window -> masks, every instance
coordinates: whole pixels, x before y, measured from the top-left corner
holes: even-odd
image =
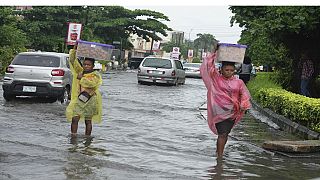
[[[175,61],[175,62],[177,69],[183,69],[183,67],[180,61],[176,60]]]
[[[149,58],[145,59],[145,60],[142,65],[144,67],[148,67],[161,68],[170,69],[172,68],[172,64],[170,60],[169,59],[153,58]]]
[[[189,67],[200,68],[201,63],[200,65],[200,63],[194,64],[187,63],[182,66],[184,67]]]
[[[12,64],[15,65],[35,66],[44,67],[59,67],[60,65],[60,58],[58,57],[53,56],[37,55],[17,55],[13,61]]]
[[[69,58],[70,57],[66,57],[66,61],[64,62],[66,62],[66,66],[70,69]]]

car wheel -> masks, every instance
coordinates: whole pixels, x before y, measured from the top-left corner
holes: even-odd
[[[64,87],[64,91],[61,97],[57,99],[62,103],[60,104],[68,104],[68,103],[70,99],[70,88],[66,87],[65,89]]]
[[[3,94],[4,99],[7,101],[9,101],[15,98],[15,96],[4,91]]]

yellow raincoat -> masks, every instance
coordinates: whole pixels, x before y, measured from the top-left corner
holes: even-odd
[[[72,117],[80,115],[80,120],[84,120],[88,118],[92,117],[92,122],[99,123],[101,122],[102,110],[102,98],[98,87],[102,84],[102,79],[100,73],[96,71],[90,73],[84,74],[81,80],[77,79],[78,74],[84,72],[82,67],[76,58],[76,53],[74,49],[71,49],[69,53],[70,56],[69,59],[70,68],[73,75],[73,78],[71,94],[71,100],[66,110],[66,116],[68,121],[72,121]],[[80,87],[85,88],[92,88],[94,91],[94,95],[85,103],[79,100],[78,98],[80,91]]]

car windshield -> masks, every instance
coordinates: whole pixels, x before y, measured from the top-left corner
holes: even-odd
[[[53,56],[37,55],[19,55],[17,56],[16,56],[12,63],[14,65],[20,65],[31,66],[48,67],[59,67],[60,65],[60,58],[58,57]]]
[[[162,68],[170,69],[172,68],[172,64],[170,60],[169,59],[153,58],[149,58],[145,59],[145,60],[142,65],[143,67],[147,67]]]
[[[183,63],[183,67],[189,67],[200,68],[201,63],[200,65],[200,63],[193,64],[189,64],[185,63],[184,65]]]

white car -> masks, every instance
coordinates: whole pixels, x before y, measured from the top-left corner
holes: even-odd
[[[3,96],[5,100],[9,101],[17,96],[26,96],[47,97],[54,101],[59,100],[61,103],[66,104],[70,98],[70,93],[72,81],[72,75],[68,65],[69,54],[50,52],[23,52],[18,54],[7,68],[5,75],[3,79]]]
[[[185,72],[183,68],[182,64],[179,60],[169,59],[171,58],[153,57],[146,57],[141,63],[139,66],[138,71],[137,77],[138,81],[139,84],[146,83],[151,83],[168,84],[173,85],[184,84],[185,82]]]
[[[200,69],[201,63],[187,63],[183,64],[183,66],[185,71],[186,77],[201,78]]]

